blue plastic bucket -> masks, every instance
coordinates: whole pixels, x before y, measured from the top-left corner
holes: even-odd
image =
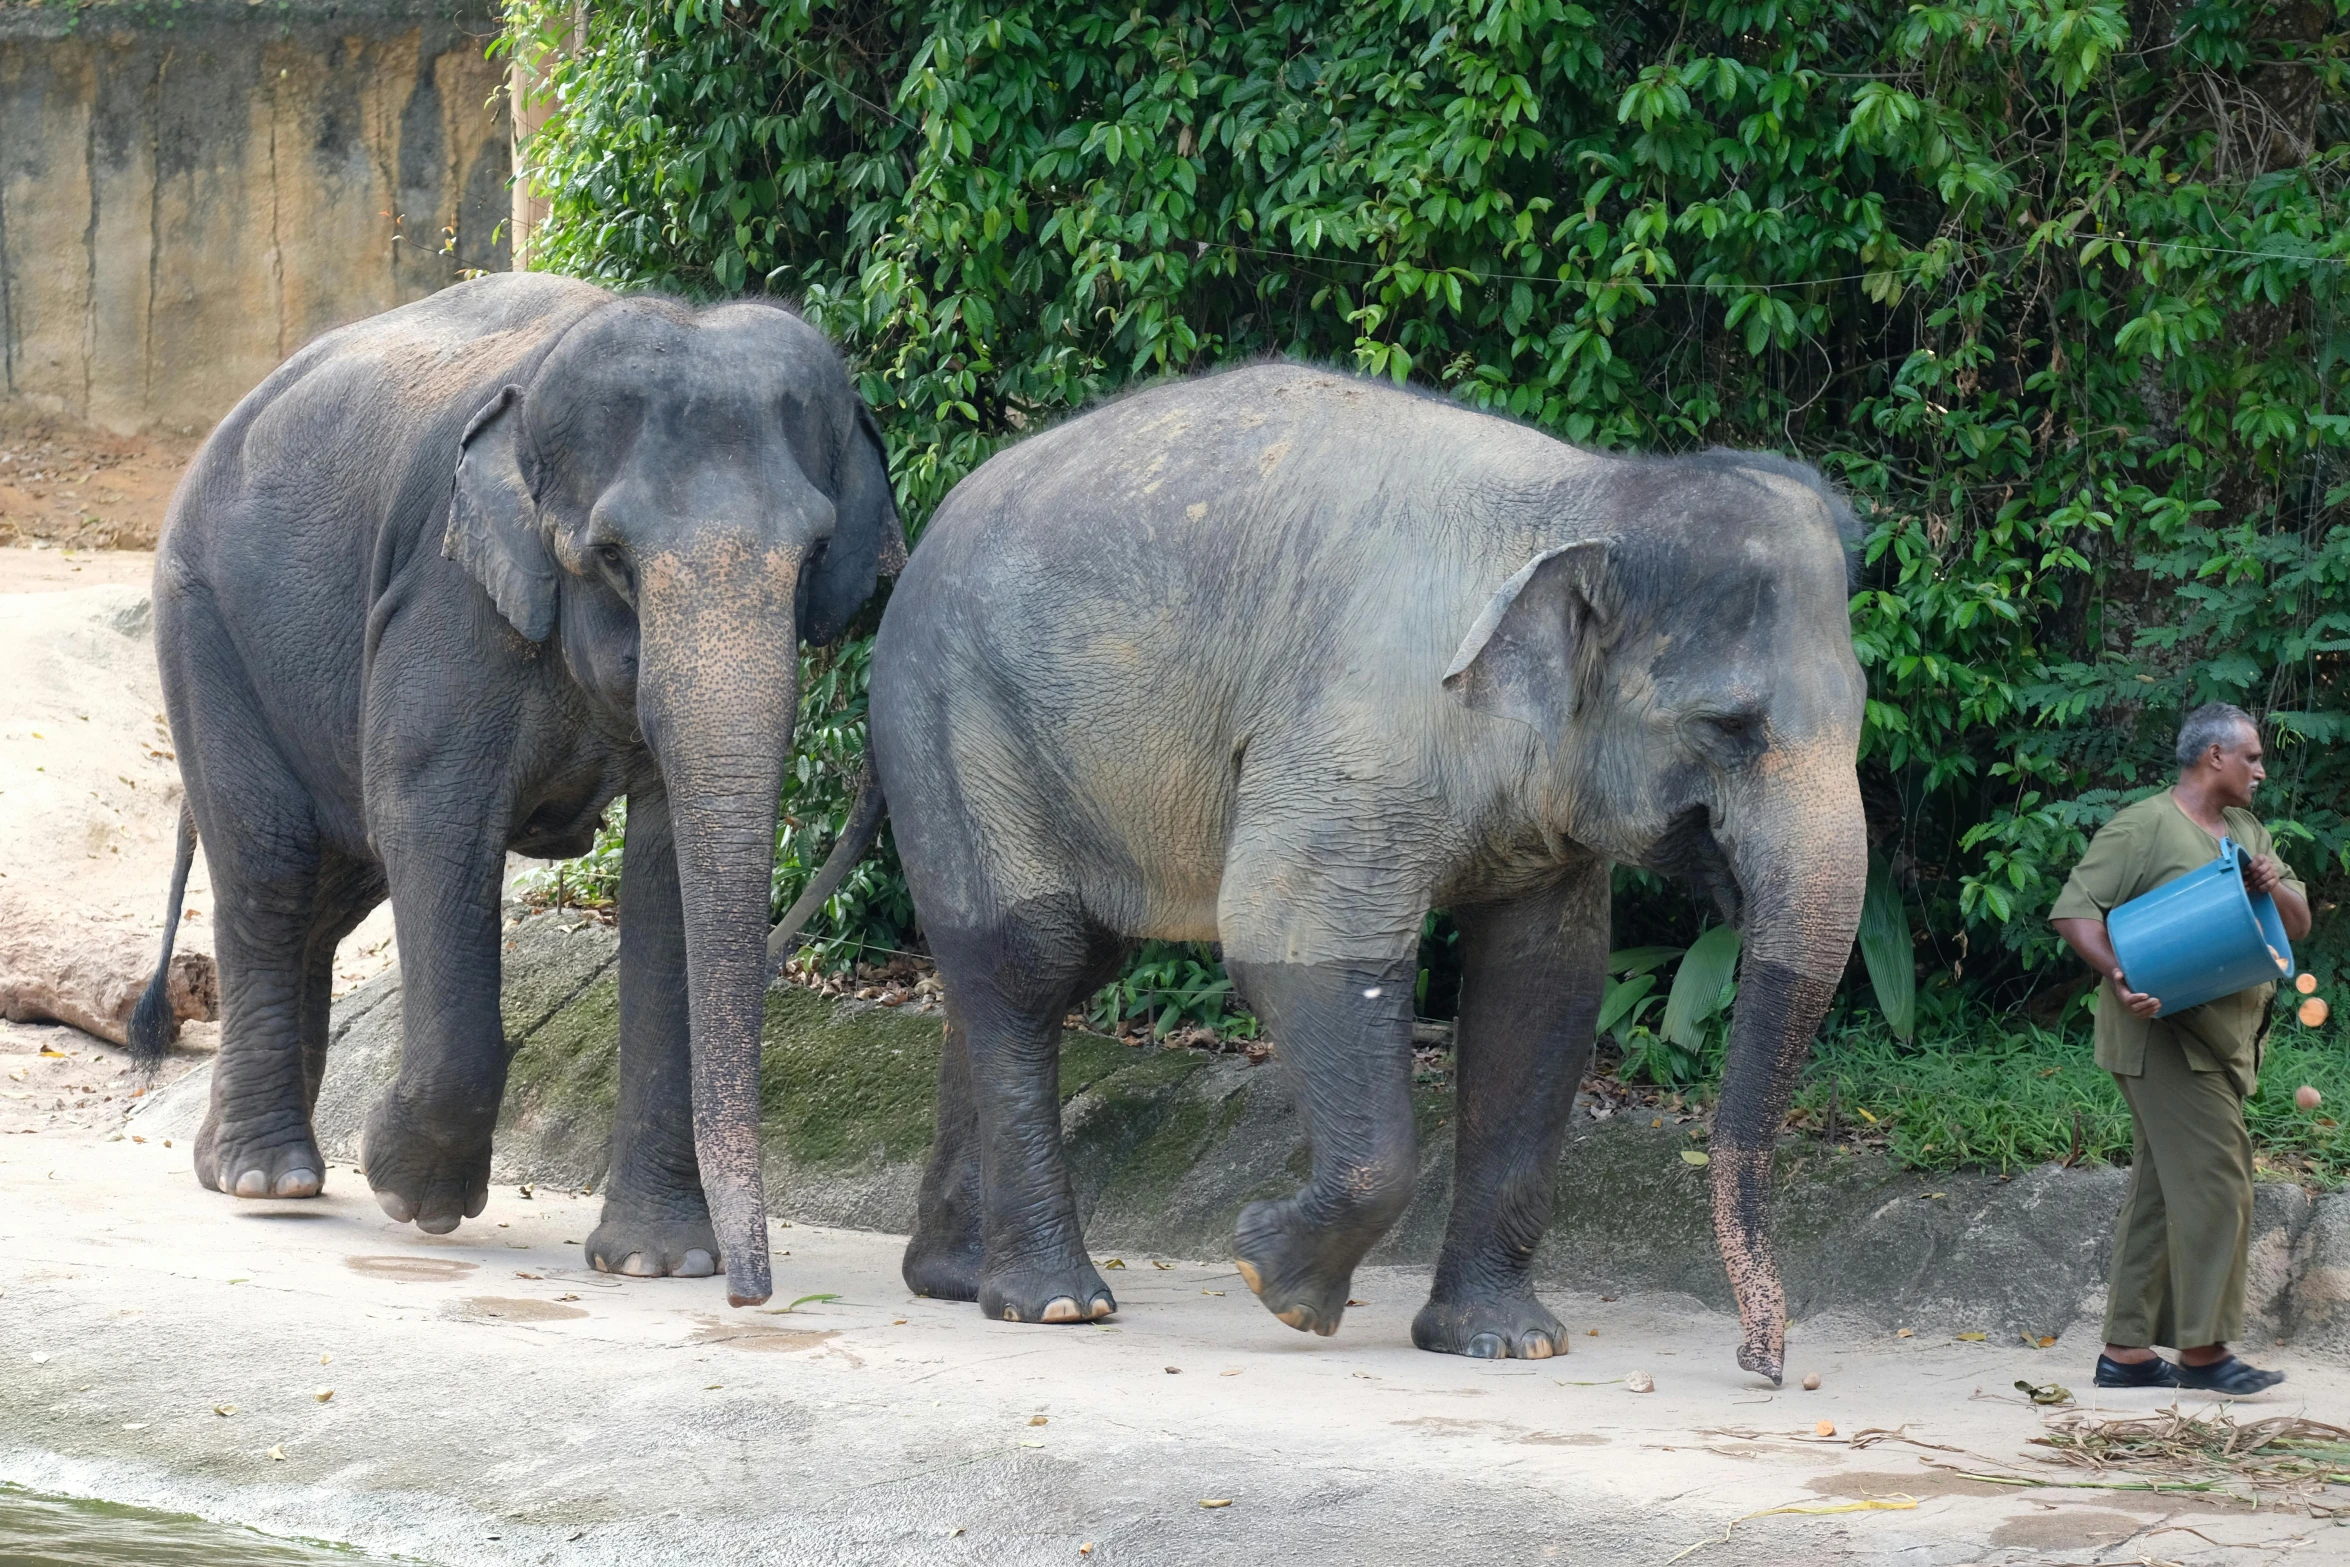
[[[2160,1000],[2161,1017],[2267,982],[2290,979],[2295,972],[2291,946],[2272,897],[2250,895],[2243,880],[2244,851],[2224,836],[2216,859],[2108,912],[2107,933],[2131,989]]]

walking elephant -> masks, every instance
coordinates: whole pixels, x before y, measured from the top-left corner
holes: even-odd
[[[400,1076],[366,1119],[362,1163],[385,1212],[440,1234],[482,1211],[508,1058],[500,1023],[500,883],[507,850],[551,858],[582,853],[609,800],[628,794],[620,963],[620,1088],[604,1212],[586,1250],[597,1267],[643,1274],[726,1272],[736,1305],[767,1298],[770,1286],[756,1116],[770,875],[780,782],[793,738],[798,643],[832,639],[904,555],[878,435],[827,339],[783,308],[752,300],[694,309],[545,275],[504,275],[467,282],[312,342],[241,402],[205,443],[173,501],[155,572],[156,633],[171,727],[187,791],[171,917],[199,834],[215,886],[224,1027],[208,1116],[193,1151],[199,1180],[237,1197],[312,1197],[327,1169],[310,1127],[326,1049],[332,955],[340,938],[389,895],[404,977]],[[134,1046],[152,1058],[170,1026],[157,988],[134,1024]]]
[[[1243,1278],[1284,1323],[1327,1334],[1340,1325],[1353,1268],[1407,1204],[1417,1167],[1409,1094],[1416,948],[1427,909],[1452,909],[1463,947],[1456,1194],[1432,1293],[1412,1329],[1423,1349],[1539,1359],[1562,1348],[1561,1325],[1530,1287],[1567,1116],[1591,1052],[1609,936],[1611,864],[1635,864],[1693,880],[1745,929],[1744,966],[1712,1144],[1713,1219],[1744,1324],[1739,1363],[1776,1380],[1783,1366],[1784,1303],[1768,1232],[1768,1164],[1798,1064],[1847,961],[1866,877],[1855,764],[1865,690],[1847,630],[1849,507],[1807,466],[1732,451],[1654,461],[1596,455],[1444,400],[1312,368],[1276,364],[1160,387],[1087,414],[998,454],[948,496],[890,600],[873,660],[870,723],[879,787],[949,1002],[939,1127],[903,1272],[911,1288],[1025,1322],[1085,1320],[1115,1308],[1085,1252],[1058,1128],[1054,1054],[1062,1017],[1143,937],[1220,941],[1231,974],[1292,1070],[1313,1156],[1304,1189],[1242,1212],[1235,1244]]]

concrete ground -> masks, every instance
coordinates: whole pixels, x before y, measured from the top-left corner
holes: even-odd
[[[1129,1255],[1108,1272],[1122,1309],[1110,1325],[1052,1328],[985,1322],[971,1306],[910,1299],[896,1275],[897,1237],[777,1225],[777,1306],[818,1295],[792,1310],[729,1311],[720,1280],[619,1280],[581,1266],[598,1199],[499,1186],[482,1218],[441,1239],[387,1221],[347,1167],[318,1202],[240,1203],[198,1189],[184,1141],[145,1140],[113,1100],[0,1140],[0,1481],[225,1519],[443,1564],[1263,1562],[1916,1563],[2350,1561],[2350,1529],[2299,1513],[2170,1493],[2001,1487],[1961,1478],[1957,1470],[2080,1478],[2030,1457],[2043,1417],[2011,1390],[2018,1378],[2088,1389],[2089,1343],[2031,1349],[1796,1326],[1785,1391],[1734,1369],[1735,1323],[1675,1297],[1556,1296],[1573,1352],[1552,1362],[1487,1364],[1414,1352],[1407,1327],[1426,1282],[1415,1270],[1368,1270],[1338,1338],[1302,1337],[1269,1318],[1224,1264]],[[0,1068],[101,1082],[115,1057],[68,1030],[13,1027],[0,1042]],[[2240,1416],[2350,1410],[2350,1372],[2280,1354],[2294,1380]],[[2153,1395],[2108,1395],[2118,1407],[2155,1408]]]

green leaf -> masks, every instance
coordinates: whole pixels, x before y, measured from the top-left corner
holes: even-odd
[[[1595,1028],[1598,1034],[1607,1034],[1658,984],[1657,975],[1641,974],[1626,981],[1607,980]]]
[[[1676,969],[1659,1032],[1667,1039],[1687,1050],[1698,1050],[1702,1043],[1702,1025],[1718,1012],[1724,990],[1734,977],[1742,939],[1736,927],[1724,925],[1709,928],[1690,946]]]
[[[1911,1039],[1915,1031],[1915,963],[1912,936],[1906,909],[1887,862],[1872,850],[1858,936],[1861,954],[1880,1008],[1897,1037]]]

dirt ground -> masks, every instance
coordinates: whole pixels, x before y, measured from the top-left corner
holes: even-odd
[[[910,1298],[896,1275],[900,1237],[777,1223],[777,1295],[767,1310],[728,1310],[722,1280],[634,1280],[595,1274],[579,1258],[600,1197],[498,1185],[482,1218],[443,1238],[389,1222],[346,1168],[316,1202],[238,1202],[197,1188],[186,1144],[146,1132],[115,1100],[71,1126],[1,1136],[0,1481],[187,1512],[444,1564],[831,1563],[1427,1563],[1786,1564],[2350,1562],[2350,1529],[2289,1500],[2246,1501],[2047,1462],[2047,1420],[2013,1385],[2058,1381],[2089,1402],[2087,1351],[1900,1337],[1826,1319],[1797,1323],[1783,1390],[1735,1369],[1736,1321],[1675,1296],[1548,1294],[1572,1330],[1567,1357],[1491,1364],[1412,1350],[1407,1325],[1428,1284],[1422,1269],[1368,1268],[1338,1337],[1298,1335],[1263,1312],[1225,1262],[1133,1253],[1099,1259],[1121,1302],[1114,1322],[1057,1328],[987,1322],[970,1305]],[[0,1053],[0,1072],[98,1100],[121,1058],[65,1037],[59,1057]],[[2340,1415],[2350,1404],[2350,1370],[2286,1354],[2293,1381],[2235,1416]],[[2156,1394],[2104,1395],[2108,1411],[2144,1413],[2170,1402]]]
[[[0,403],[0,546],[41,542],[89,550],[152,550],[174,488],[202,434],[120,436],[14,405]]]

